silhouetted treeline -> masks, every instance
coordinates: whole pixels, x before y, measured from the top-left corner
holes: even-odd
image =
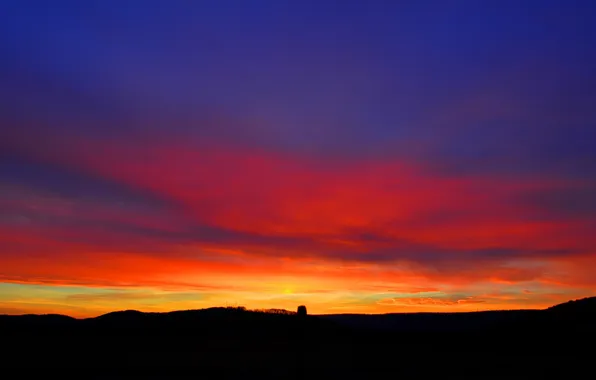
[[[596,329],[596,297],[559,305],[543,310],[460,313],[427,313],[372,315],[337,315],[315,316],[283,310],[247,310],[243,307],[179,311],[166,313],[144,313],[132,310],[109,313],[95,318],[78,319],[57,315],[0,316],[0,335],[3,352],[8,352],[11,357],[5,355],[3,364],[8,366],[70,369],[86,368],[85,373],[99,373],[107,368],[133,370],[147,378],[172,378],[174,373],[194,373],[198,376],[214,371],[221,377],[250,379],[365,378],[403,375],[407,378],[447,377],[500,378],[576,378],[588,368],[593,352],[592,344]]]
[[[17,334],[84,334],[88,333],[133,335],[138,334],[148,335],[199,334],[204,337],[211,336],[228,337],[251,336],[285,336],[311,334],[350,336],[375,336],[379,334],[436,334],[440,333],[481,334],[520,334],[540,332],[551,333],[575,331],[594,332],[596,328],[596,297],[557,305],[545,310],[523,310],[458,313],[417,313],[370,315],[348,314],[313,316],[298,319],[296,312],[279,309],[248,310],[242,307],[222,307],[161,313],[147,313],[131,310],[113,312],[93,318],[77,319],[61,315],[44,315],[0,316],[0,332],[6,335]]]

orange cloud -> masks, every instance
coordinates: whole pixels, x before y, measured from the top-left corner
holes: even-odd
[[[272,304],[278,295],[316,294],[340,307],[369,308],[391,305],[416,310],[435,304],[460,310],[464,304],[496,305],[475,297],[486,292],[486,286],[504,287],[537,284],[588,293],[595,290],[592,271],[596,241],[585,218],[567,214],[553,218],[544,217],[548,204],[522,203],[533,192],[565,188],[564,180],[504,180],[479,176],[451,177],[434,173],[415,163],[378,161],[319,160],[255,150],[200,147],[178,142],[152,141],[150,147],[82,141],[61,152],[37,152],[45,160],[120,185],[150,200],[132,207],[126,202],[75,200],[58,196],[50,197],[3,188],[13,198],[3,204],[18,216],[27,211],[25,222],[5,221],[1,227],[0,281],[9,282],[96,287],[143,287],[237,294],[238,298]],[[382,301],[339,303],[350,298],[345,292],[374,295]],[[430,292],[457,292],[465,295],[456,299],[439,299],[423,296]],[[533,288],[521,298],[530,306],[547,289]],[[386,293],[421,294],[421,298],[411,297],[383,297]],[[246,295],[270,295],[266,300]]]

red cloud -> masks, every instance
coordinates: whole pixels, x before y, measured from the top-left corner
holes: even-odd
[[[311,284],[304,291],[383,288],[404,289],[414,294],[417,289],[441,289],[444,285],[464,287],[483,282],[506,284],[537,281],[590,287],[593,270],[575,263],[593,260],[596,241],[584,219],[562,218],[536,218],[536,205],[510,201],[522,193],[560,187],[566,183],[556,180],[499,180],[486,177],[452,177],[434,174],[417,164],[401,161],[374,161],[318,160],[263,151],[196,145],[184,142],[152,141],[146,145],[121,145],[99,141],[77,141],[71,148],[57,152],[38,150],[41,158],[118,183],[164,200],[165,208],[144,214],[123,206],[82,202],[74,212],[40,201],[38,211],[79,221],[65,226],[27,226],[8,224],[2,227],[0,241],[8,247],[0,257],[2,281],[79,284],[105,286],[174,286],[231,288],[236,284],[261,275],[273,284],[282,274]],[[420,304],[438,302],[448,305],[482,302],[467,298],[443,301],[414,298],[407,302]],[[360,264],[359,270],[333,270],[347,261]],[[28,247],[27,256],[10,252]],[[195,278],[221,279],[199,281]],[[102,221],[97,224],[80,222]]]

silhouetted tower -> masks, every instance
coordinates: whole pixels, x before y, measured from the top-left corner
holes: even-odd
[[[297,313],[298,316],[301,317],[306,317],[307,315],[307,311],[306,306],[302,305],[300,306],[298,306]]]
[[[296,321],[298,337],[297,342],[298,349],[296,354],[297,374],[299,379],[306,379],[305,368],[305,354],[308,349],[308,340],[306,339],[307,331],[307,311],[306,306],[300,305],[297,309],[297,319]]]

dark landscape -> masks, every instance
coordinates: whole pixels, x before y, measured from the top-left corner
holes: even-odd
[[[14,367],[23,372],[56,371],[62,376],[79,374],[85,378],[127,378],[138,375],[147,378],[200,378],[204,376],[220,378],[274,378],[278,379],[391,377],[396,378],[456,377],[485,378],[587,378],[593,370],[596,326],[596,297],[564,303],[544,310],[522,310],[463,313],[428,313],[365,315],[354,314],[332,315],[301,315],[286,310],[250,311],[240,307],[214,308],[163,313],[144,313],[132,310],[109,313],[95,318],[77,319],[61,315],[40,315],[0,316],[0,333],[3,339],[3,368]]]

